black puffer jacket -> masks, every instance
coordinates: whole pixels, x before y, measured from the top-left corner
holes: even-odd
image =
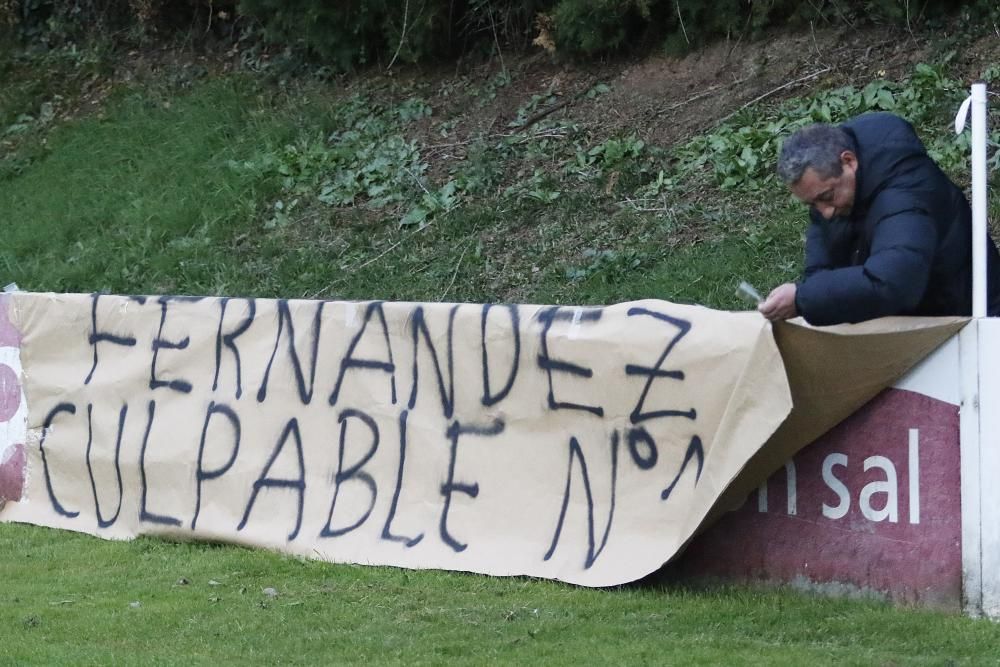
[[[889,113],[874,113],[861,116],[841,126],[852,138],[859,164],[854,205],[850,217],[824,220],[815,209],[810,212],[811,223],[807,229],[805,271],[796,291],[796,304],[799,314],[812,324],[821,325],[862,321],[888,315],[969,315],[971,311],[972,268],[971,249],[971,209],[962,191],[952,183],[931,159],[909,122]],[[1000,257],[992,240],[988,244],[988,313],[1000,316]]]

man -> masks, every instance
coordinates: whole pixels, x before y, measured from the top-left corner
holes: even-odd
[[[865,114],[839,126],[817,124],[798,130],[783,143],[777,167],[778,174],[798,199],[810,206],[811,223],[806,232],[805,270],[800,282],[777,286],[757,308],[768,320],[783,320],[802,315],[810,324],[823,325],[861,321],[889,315],[970,315],[972,298],[971,211],[963,192],[951,182],[931,159],[909,123],[890,113]],[[988,314],[1000,316],[1000,257],[992,240],[988,241]]]

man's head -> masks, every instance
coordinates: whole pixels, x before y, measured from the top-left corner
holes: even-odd
[[[844,130],[833,125],[816,124],[801,128],[784,141],[780,154],[777,167],[778,176],[786,183],[797,198],[814,208],[825,219],[849,215],[854,204],[858,163],[850,138]]]

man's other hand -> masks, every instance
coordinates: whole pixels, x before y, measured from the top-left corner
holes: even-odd
[[[769,320],[774,321],[791,319],[798,315],[795,304],[796,288],[795,283],[785,283],[772,290],[764,301],[758,305],[758,311]]]

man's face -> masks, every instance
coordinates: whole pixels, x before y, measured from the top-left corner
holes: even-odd
[[[824,179],[811,167],[806,169],[799,180],[790,186],[791,191],[799,200],[815,209],[824,219],[829,220],[835,217],[847,217],[853,209],[856,187],[857,158],[852,151],[844,151],[841,155],[842,171],[840,175]]]

